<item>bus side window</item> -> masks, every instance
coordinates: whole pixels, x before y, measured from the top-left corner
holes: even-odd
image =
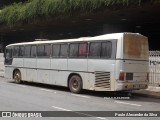
[[[39,57],[43,57],[44,55],[44,45],[38,45],[37,52],[37,56]]]
[[[11,48],[7,48],[6,51],[6,57],[5,58],[7,59],[11,59],[12,57],[12,49]]]
[[[60,51],[60,57],[65,58],[68,56],[68,44],[61,44]]]
[[[101,42],[91,42],[90,44],[89,57],[94,58],[100,58],[101,48]]]
[[[12,56],[12,48],[8,47],[10,48],[6,48],[5,57],[4,64],[7,65],[11,65],[12,63],[12,59],[13,61]]]
[[[45,45],[44,52],[44,56],[46,57],[50,57],[51,53],[51,45],[47,44],[49,45]]]
[[[86,43],[80,43],[79,46],[79,57],[87,57],[88,49],[88,44]]]
[[[20,46],[19,49],[19,55],[17,56],[22,57],[23,57],[24,53],[24,46]]]
[[[24,55],[26,57],[30,57],[30,53],[31,49],[30,50],[31,46],[25,46]]]
[[[36,45],[32,45],[31,48],[31,56],[32,58],[36,57],[36,52],[37,54],[36,50],[37,52],[36,47]]]
[[[112,43],[108,41],[109,42],[102,42],[102,46],[101,55],[102,58],[111,58],[112,48]]]
[[[60,45],[58,44],[54,44],[52,47],[52,56],[55,57],[59,57],[60,51]]]
[[[18,57],[19,53],[19,46],[15,46],[13,49],[13,57]]]
[[[78,57],[78,45],[80,44],[76,43],[71,43],[70,46],[69,51],[69,55],[71,58],[74,57]]]

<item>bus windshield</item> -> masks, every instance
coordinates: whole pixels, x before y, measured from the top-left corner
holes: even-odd
[[[132,34],[124,34],[124,45],[123,49],[124,59],[132,59],[137,60],[135,59],[142,60],[148,60],[148,41],[147,37],[141,36],[142,35]]]

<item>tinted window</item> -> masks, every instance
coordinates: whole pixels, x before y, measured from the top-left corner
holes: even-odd
[[[32,46],[25,46],[24,55],[26,57],[30,57],[30,47]]]
[[[88,50],[88,46],[87,43],[82,43],[80,44],[79,45],[79,56],[82,57],[86,57],[87,55]]]
[[[101,57],[110,58],[111,58],[112,45],[111,42],[102,42],[102,48],[101,53]]]
[[[31,57],[36,57],[36,46],[31,46]]]
[[[18,57],[19,51],[19,47],[17,46],[15,46],[13,50],[13,55],[14,57]]]
[[[12,58],[12,49],[11,48],[7,48],[6,51],[6,53],[5,58],[8,59]]]
[[[21,58],[24,54],[24,46],[20,46],[19,49],[19,55]]]
[[[41,56],[39,57],[44,56],[44,45],[38,45],[37,52],[37,56]]]
[[[78,44],[70,44],[70,48],[69,53],[70,57],[77,57],[78,55]]]
[[[45,45],[44,54],[44,56],[50,57],[51,51],[51,45]]]
[[[60,52],[60,45],[53,45],[52,48],[52,53],[53,57],[58,57]]]
[[[90,51],[89,56],[92,57],[100,57],[101,49],[101,43],[99,42],[92,42],[94,43],[90,43]]]
[[[13,61],[12,56],[12,48],[8,47],[6,49],[5,59],[4,63],[6,64],[4,65],[11,65],[12,63],[12,59]]]
[[[62,44],[60,50],[60,57],[67,57],[68,53],[68,45],[66,44]]]
[[[105,41],[107,42],[94,42],[90,43],[90,51],[89,55],[90,57],[101,58],[111,58],[112,50],[112,43],[109,41]]]

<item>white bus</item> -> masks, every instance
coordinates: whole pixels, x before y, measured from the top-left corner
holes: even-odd
[[[79,93],[82,89],[98,91],[116,91],[129,90],[146,89],[148,86],[148,68],[149,64],[148,49],[148,41],[147,37],[137,33],[116,33],[112,34],[107,34],[99,36],[73,39],[58,40],[54,40],[38,41],[21,43],[13,44],[6,46],[5,62],[5,78],[14,79],[16,83],[20,83],[23,81],[42,83],[61,86],[69,87],[70,91],[74,93]]]

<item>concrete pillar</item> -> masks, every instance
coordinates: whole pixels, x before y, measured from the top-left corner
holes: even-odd
[[[2,49],[2,44],[3,38],[1,34],[0,36],[0,52],[1,54],[3,50]]]
[[[0,34],[0,53],[4,53],[5,46],[4,45],[4,35],[2,34]]]
[[[0,53],[0,77],[4,77],[4,54],[2,53]]]
[[[0,77],[4,77],[4,56],[3,51],[4,53],[3,46],[3,37],[4,36],[0,35]]]

